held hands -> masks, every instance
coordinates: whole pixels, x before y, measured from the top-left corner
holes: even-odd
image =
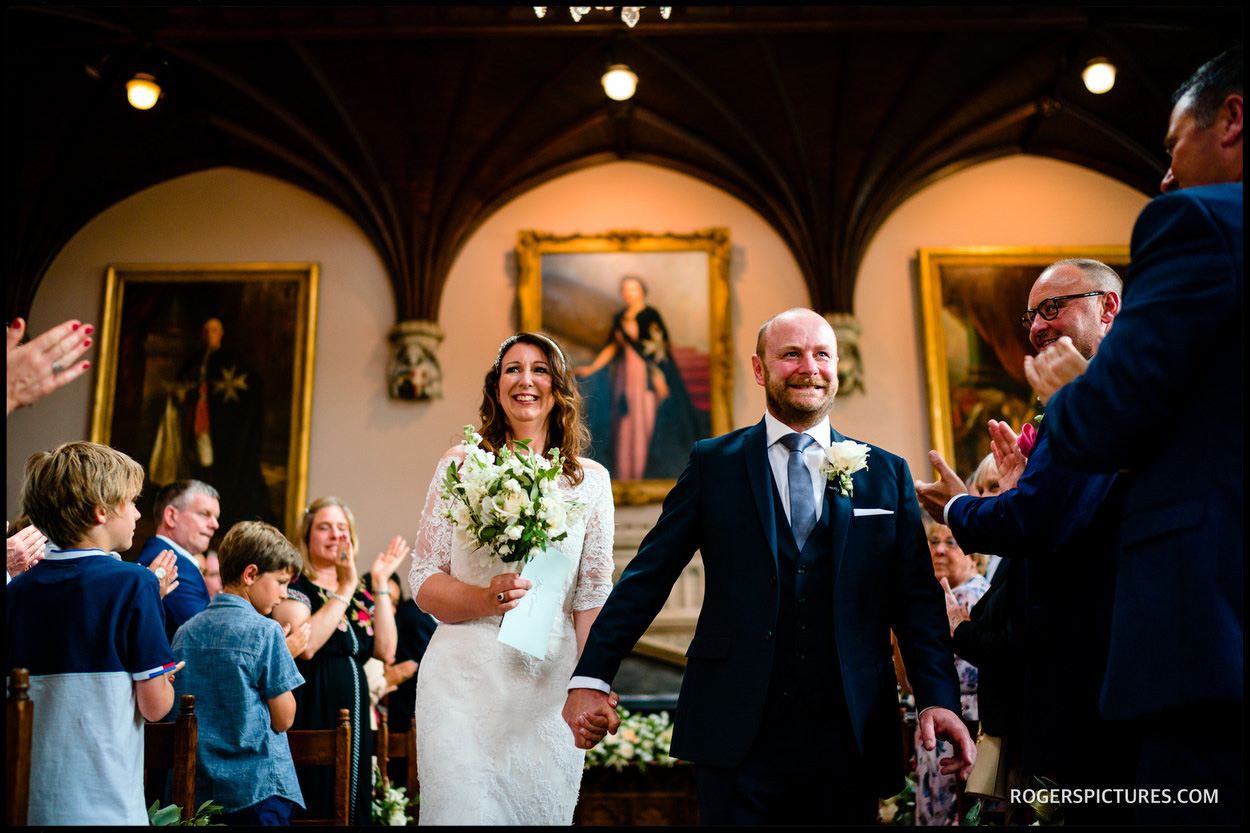
[[[573,733],[577,749],[590,749],[597,745],[606,734],[615,734],[620,724],[617,708],[619,704],[619,696],[614,692],[604,693],[594,689],[577,688],[569,690],[562,713],[562,717]]]
[[[395,536],[390,542],[386,551],[378,554],[370,570],[373,588],[385,589],[389,580],[405,556],[410,552],[411,548],[402,536]]]
[[[520,578],[519,574],[508,572],[494,576],[486,589],[486,601],[487,611],[485,616],[500,615],[516,607],[528,589],[532,587],[531,581]]]
[[[1027,379],[1043,405],[1047,404],[1051,396],[1063,386],[1083,374],[1090,363],[1077,350],[1068,336],[1062,336],[1035,357],[1026,356],[1024,360],[1024,368]]]
[[[945,523],[944,514],[945,506],[955,495],[968,493],[963,482],[948,465],[936,450],[931,450],[928,456],[939,476],[938,480],[929,484],[915,479],[914,484],[920,504],[930,516],[940,523]]]
[[[44,557],[47,539],[38,528],[32,525],[26,527],[6,539],[7,559],[7,569],[9,577],[15,577],[33,566]]]
[[[946,740],[959,749],[961,754],[957,757],[943,758],[939,761],[940,773],[945,774],[957,774],[961,780],[966,780],[971,771],[976,759],[976,745],[970,735],[967,727],[957,714],[945,708],[935,707],[922,710],[919,719],[920,739],[926,749],[932,751],[936,746],[937,737]]]
[[[148,567],[157,577],[160,584],[160,595],[162,599],[178,586],[177,575],[177,556],[173,550],[167,549],[156,556]]]
[[[311,636],[311,623],[306,622],[293,629],[290,623],[284,623],[282,627],[287,647],[293,658],[299,658],[306,648]]]

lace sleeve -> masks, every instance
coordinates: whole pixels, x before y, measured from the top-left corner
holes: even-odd
[[[451,502],[440,494],[448,466],[456,458],[445,455],[439,462],[429,487],[415,544],[409,578],[409,584],[414,600],[424,581],[437,572],[450,573],[453,524],[443,513]]]
[[[573,610],[586,610],[602,607],[611,591],[614,568],[613,546],[614,534],[614,506],[610,480],[606,469],[584,460],[586,495],[588,500],[586,528],[580,561],[576,589],[573,601]]]

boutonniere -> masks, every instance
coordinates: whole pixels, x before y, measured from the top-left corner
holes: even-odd
[[[825,456],[821,469],[829,485],[848,497],[853,496],[853,485],[851,477],[854,473],[868,468],[867,459],[870,449],[867,445],[850,440],[840,441],[822,449]]]

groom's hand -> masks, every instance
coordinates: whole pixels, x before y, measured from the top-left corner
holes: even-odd
[[[576,688],[569,691],[562,714],[564,720],[574,735],[576,746],[581,749],[591,749],[608,733],[615,734],[620,722],[616,710],[620,697],[614,692],[604,693],[594,689]]]
[[[944,708],[935,707],[924,709],[919,716],[920,739],[926,749],[932,751],[935,747],[937,738],[947,740],[960,750],[960,757],[943,758],[939,761],[940,773],[945,774],[958,773],[960,780],[966,780],[971,771],[976,759],[976,744],[970,735],[966,725],[956,713]]]

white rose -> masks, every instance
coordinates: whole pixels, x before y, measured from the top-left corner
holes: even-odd
[[[539,516],[547,521],[553,534],[558,534],[564,530],[567,520],[567,514],[563,502],[559,500],[551,500],[547,498],[540,498],[540,505],[542,509]]]
[[[528,504],[528,498],[525,494],[518,492],[508,492],[504,494],[496,495],[493,499],[493,504],[496,514],[502,519],[515,519],[519,517],[521,512]]]
[[[627,742],[625,742],[620,744],[618,751],[621,757],[627,760],[632,759],[635,753],[634,746]]]
[[[828,465],[851,474],[867,468],[867,458],[870,450],[868,446],[851,440],[839,441],[823,449]]]

